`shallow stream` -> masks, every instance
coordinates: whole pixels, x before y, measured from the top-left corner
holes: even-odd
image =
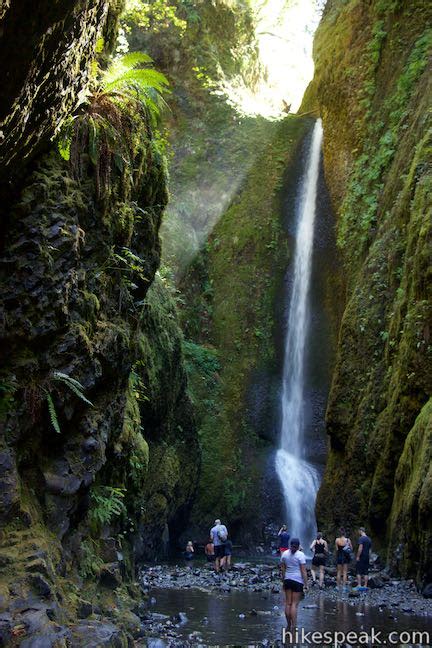
[[[174,618],[181,612],[187,617],[181,622],[176,621],[176,635],[196,645],[227,645],[248,646],[281,640],[285,619],[283,613],[283,594],[242,591],[233,591],[227,593],[209,592],[202,588],[178,589],[156,588],[151,590],[151,595],[155,600],[152,606],[152,611]],[[414,630],[429,632],[432,640],[432,622],[430,618],[405,613],[390,607],[373,607],[364,602],[358,602],[354,605],[347,601],[346,595],[341,595],[338,601],[315,592],[307,596],[300,604],[298,622],[306,631],[371,633],[373,627],[389,645],[388,637],[391,632],[410,632]],[[148,646],[161,647],[169,644],[157,637],[155,643],[149,642]],[[431,645],[423,639],[411,642],[404,641],[404,645]]]

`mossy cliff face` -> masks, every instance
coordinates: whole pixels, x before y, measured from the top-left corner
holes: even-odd
[[[86,645],[91,637],[100,645],[127,645],[127,635],[115,625],[136,630],[138,618],[124,612],[125,602],[140,592],[124,583],[123,575],[133,576],[135,559],[157,555],[164,535],[175,539],[185,521],[199,470],[199,451],[183,365],[181,329],[177,325],[175,303],[162,281],[152,285],[160,258],[159,228],[167,197],[165,165],[144,112],[137,112],[131,120],[127,114],[121,123],[131,165],[95,164],[86,139],[86,112],[82,108],[79,120],[82,136],[73,163],[66,163],[54,148],[41,154],[34,148],[31,163],[25,168],[19,159],[11,160],[12,193],[5,189],[2,207],[6,214],[1,263],[1,400],[0,477],[1,487],[0,608],[7,611],[0,637],[7,644],[14,627],[23,624],[28,637]],[[85,629],[70,623],[90,614],[96,600],[103,616],[108,609],[117,609],[116,624],[95,621]],[[77,81],[61,111],[72,111],[83,80],[78,69],[66,67],[64,82]],[[43,97],[63,95],[56,67],[44,81]],[[69,47],[79,48],[87,14],[84,10],[75,41],[66,29],[63,36]],[[88,50],[83,48],[82,67],[87,65]],[[35,99],[33,110],[44,110]],[[51,137],[57,124],[51,123]]]
[[[283,302],[282,281],[289,257],[289,243],[282,216],[282,188],[293,172],[293,162],[300,150],[300,143],[312,122],[292,117],[278,123],[258,119],[249,121],[249,145],[255,145],[255,153],[244,145],[243,153],[251,155],[251,164],[238,191],[216,225],[204,249],[197,257],[181,283],[185,304],[181,313],[187,342],[186,349],[193,401],[196,406],[203,457],[202,473],[191,522],[203,535],[215,516],[222,516],[229,524],[233,537],[250,545],[261,540],[263,527],[277,507],[266,496],[271,490],[273,502],[277,502],[279,486],[272,482],[273,466],[267,470],[277,438],[277,398],[282,356],[276,342],[281,333],[276,304]]]
[[[319,523],[333,529],[339,522],[352,527],[360,523],[368,526],[378,548],[389,548],[388,559],[393,563],[397,546],[399,570],[420,577],[430,570],[430,520],[426,503],[432,496],[426,470],[430,448],[429,430],[432,365],[431,327],[431,255],[432,251],[430,103],[432,94],[430,59],[432,42],[430,2],[340,2],[328,2],[315,42],[316,75],[304,105],[318,102],[324,123],[324,148],[326,176],[337,213],[338,242],[342,252],[346,276],[346,306],[341,325],[337,361],[327,412],[327,428],[331,439],[328,463],[317,505]]]

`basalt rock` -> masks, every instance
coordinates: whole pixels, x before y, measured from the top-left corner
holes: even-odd
[[[99,35],[109,47],[121,2],[74,0],[68,3],[42,2],[30,17],[25,3],[7,2],[2,12],[0,58],[7,73],[2,89],[2,136],[0,151],[11,185],[0,178],[3,214],[0,271],[1,434],[0,441],[0,604],[5,613],[0,631],[7,637],[17,626],[28,645],[49,645],[68,640],[75,645],[128,645],[127,632],[104,623],[103,618],[113,607],[123,611],[124,601],[139,598],[139,592],[124,584],[133,574],[136,557],[154,556],[166,528],[174,539],[185,524],[199,469],[199,449],[183,363],[182,340],[173,299],[162,281],[152,286],[160,259],[159,228],[167,197],[165,164],[144,111],[124,121],[124,136],[130,155],[130,168],[108,163],[102,185],[97,165],[85,139],[78,148],[75,163],[64,161],[51,141],[64,119],[73,113],[88,88],[89,70]],[[91,600],[97,581],[101,583],[98,607],[102,621],[74,623],[90,611],[81,602]],[[17,39],[12,50],[19,53],[10,61],[11,35]],[[86,123],[85,107],[81,106],[80,118]],[[37,610],[27,624],[28,610]]]

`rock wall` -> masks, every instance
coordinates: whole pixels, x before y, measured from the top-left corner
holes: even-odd
[[[103,125],[90,146],[88,114],[113,114],[109,97],[94,99],[78,111],[71,160],[66,163],[50,140],[65,117],[75,110],[80,94],[85,93],[97,37],[103,35],[108,49],[120,7],[100,2],[39,5],[35,20],[23,21],[31,36],[21,42],[19,70],[9,91],[2,139],[10,177],[2,183],[4,236],[0,268],[2,313],[0,340],[1,364],[1,430],[0,447],[1,523],[0,574],[1,640],[6,644],[16,632],[42,641],[69,640],[75,645],[86,645],[93,632],[95,641],[106,610],[120,609],[118,623],[128,630],[139,627],[139,620],[123,610],[126,601],[140,592],[123,580],[134,575],[134,560],[153,557],[162,551],[162,536],[174,542],[186,522],[199,471],[199,449],[183,363],[182,340],[173,297],[161,279],[153,283],[160,260],[159,228],[167,197],[165,161],[158,148],[145,111],[132,110],[126,101],[116,135],[130,164],[115,164],[115,150],[107,151]],[[14,32],[23,4],[12,2],[5,12],[3,38]],[[91,614],[96,596],[102,620],[86,630],[70,623]],[[126,645],[126,636],[112,624],[103,628],[109,645]]]
[[[329,0],[315,38],[315,78],[305,97],[304,108],[313,108],[318,102],[324,125],[324,149],[326,176],[338,218],[338,243],[343,255],[346,280],[345,309],[340,330],[337,360],[327,412],[327,426],[330,442],[328,462],[317,505],[318,520],[330,531],[341,523],[353,529],[358,523],[367,525],[377,546],[393,565],[403,573],[431,579],[429,502],[432,495],[428,470],[432,355],[430,333],[432,317],[431,268],[432,253],[430,104],[431,96],[430,58],[432,41],[430,3],[420,1],[366,2]]]

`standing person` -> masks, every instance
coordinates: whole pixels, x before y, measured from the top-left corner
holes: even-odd
[[[290,535],[287,531],[287,526],[283,524],[278,533],[279,543],[279,551],[280,555],[289,548],[289,545]]]
[[[225,556],[223,560],[223,567],[228,571],[231,567],[231,563],[232,551],[233,545],[231,540],[227,539],[225,543]]]
[[[328,546],[327,541],[323,539],[322,535],[319,531],[315,540],[311,544],[310,548],[314,553],[312,560],[311,572],[314,585],[316,582],[316,566],[319,570],[319,588],[322,589],[324,588],[324,567],[326,562],[326,558],[328,553]]]
[[[215,552],[214,548],[213,539],[210,537],[208,542],[205,547],[205,553],[207,560],[207,562],[211,563],[215,561]]]
[[[213,541],[215,552],[215,571],[219,572],[224,560],[225,554],[225,543],[228,537],[228,532],[226,526],[221,523],[220,519],[216,519],[214,527],[210,531],[210,535]]]
[[[340,587],[342,579],[344,591],[347,587],[348,565],[351,560],[352,544],[350,539],[346,535],[345,529],[342,526],[339,531],[339,537],[337,537],[335,542],[337,565],[337,586]]]
[[[290,548],[285,551],[281,557],[281,565],[282,579],[285,596],[285,612],[287,623],[287,629],[292,632],[295,630],[297,621],[297,613],[298,605],[302,597],[303,592],[308,590],[305,554],[299,549],[300,545],[300,541],[296,538],[292,538],[290,542]]]
[[[194,556],[194,551],[193,542],[189,540],[186,546],[184,556],[187,562],[193,560]]]
[[[367,535],[364,527],[360,527],[359,532],[359,538],[356,559],[356,568],[358,587],[362,588],[362,575],[364,580],[364,587],[368,588],[369,561],[370,551],[372,544],[371,538]]]

